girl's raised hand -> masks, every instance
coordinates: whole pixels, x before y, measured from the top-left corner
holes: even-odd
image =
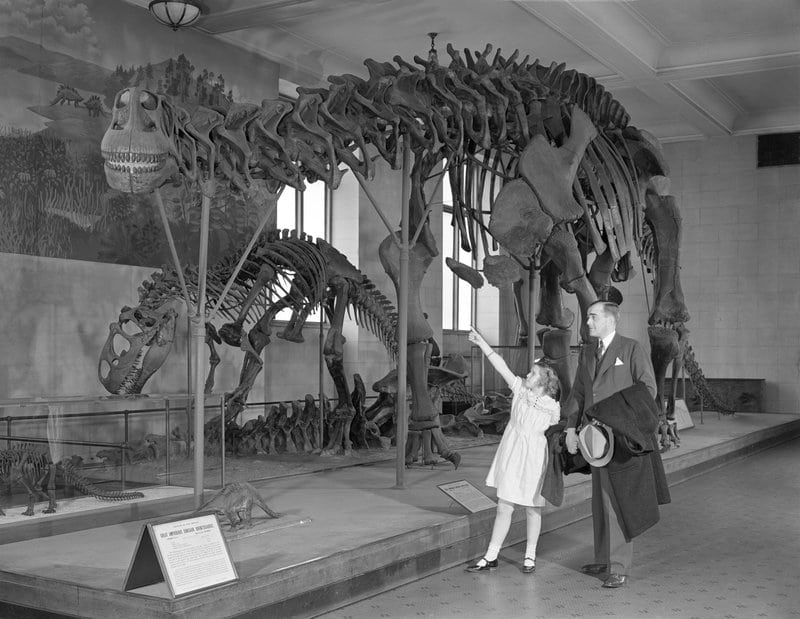
[[[479,346],[484,340],[482,336],[476,331],[474,327],[470,326],[470,331],[468,337],[469,341]]]

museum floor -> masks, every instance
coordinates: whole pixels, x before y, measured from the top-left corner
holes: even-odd
[[[65,616],[24,610],[14,604],[83,617],[301,617],[536,616],[779,617],[800,616],[800,591],[797,587],[797,558],[800,554],[800,450],[800,416],[743,413],[727,419],[706,412],[703,422],[693,413],[694,427],[681,432],[682,447],[668,451],[664,458],[674,502],[662,508],[662,521],[636,541],[636,569],[627,588],[614,591],[599,589],[600,581],[577,570],[590,557],[591,527],[588,515],[589,484],[583,475],[567,476],[564,505],[546,510],[535,575],[523,575],[519,570],[524,532],[522,514],[518,512],[498,569],[490,574],[465,574],[463,565],[483,552],[492,523],[493,510],[469,514],[436,487],[443,483],[464,479],[481,488],[495,446],[464,449],[462,466],[415,467],[406,470],[406,489],[394,489],[394,461],[272,480],[257,485],[271,507],[285,514],[282,519],[255,526],[258,533],[228,542],[240,579],[238,583],[171,600],[164,583],[126,594],[121,588],[144,521],[139,520],[0,546],[0,605],[0,618]]]

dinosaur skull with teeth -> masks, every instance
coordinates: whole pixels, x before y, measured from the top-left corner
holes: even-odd
[[[155,310],[140,306],[136,308],[123,307],[117,322],[109,325],[110,333],[102,350],[98,366],[98,377],[105,388],[111,393],[121,395],[140,393],[144,385],[151,375],[161,367],[169,353],[174,339],[177,314],[172,303],[168,302]]]
[[[146,193],[158,187],[177,170],[178,156],[175,141],[176,122],[174,109],[165,97],[137,87],[120,90],[115,99],[111,123],[101,142],[101,149],[105,162],[105,175],[110,186],[125,193]]]

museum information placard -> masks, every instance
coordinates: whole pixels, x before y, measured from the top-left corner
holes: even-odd
[[[437,487],[446,494],[454,501],[461,505],[472,513],[476,513],[488,509],[496,508],[496,503],[472,484],[465,480],[460,480],[438,485]]]
[[[125,590],[137,588],[165,580],[173,596],[179,596],[235,581],[238,577],[226,542],[215,514],[202,514],[193,517],[145,525],[127,575]]]

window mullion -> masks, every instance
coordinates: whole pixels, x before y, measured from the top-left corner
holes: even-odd
[[[459,277],[453,277],[452,294],[453,294],[451,324],[453,330],[457,330],[459,324],[458,320],[459,310]],[[453,244],[450,251],[453,258],[457,260],[459,255],[458,251],[460,243],[460,231],[458,227],[454,225]],[[454,204],[453,208],[456,208]]]

